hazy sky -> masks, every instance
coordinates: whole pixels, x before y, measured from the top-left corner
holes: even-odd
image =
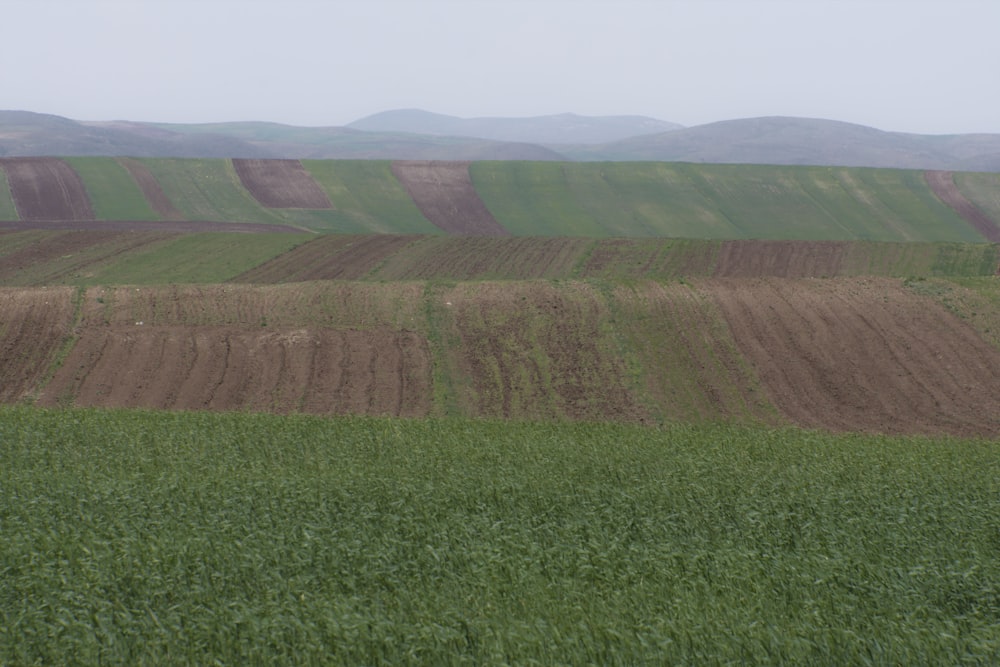
[[[528,116],[571,111],[586,115],[641,114],[689,125],[742,117],[784,115],[830,118],[893,130],[924,133],[1000,132],[1000,0],[3,0],[0,75],[0,108],[39,111],[84,120],[120,119],[182,122],[266,120],[303,125],[340,125],[381,110],[415,107],[458,116]]]

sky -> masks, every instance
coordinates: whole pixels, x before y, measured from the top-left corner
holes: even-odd
[[[530,116],[569,112],[585,115],[638,114],[691,126],[728,119],[778,115],[833,119],[895,131],[929,134],[1000,133],[1000,0],[4,0],[0,71],[0,108],[50,113],[81,120],[126,120],[182,123],[257,120],[312,126],[336,126],[389,109],[416,108],[457,116]]]

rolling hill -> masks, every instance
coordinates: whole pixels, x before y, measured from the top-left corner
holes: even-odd
[[[190,124],[145,123],[124,121],[83,123],[55,116],[18,111],[0,112],[0,156],[43,156],[224,157],[313,159],[480,160],[679,161],[702,163],[851,166],[962,171],[1000,171],[1000,134],[930,136],[898,133],[829,120],[779,117],[733,120],[686,128],[640,116],[589,117],[567,114],[529,118],[459,118],[415,110],[378,113],[343,127],[300,127],[261,122]]]
[[[150,229],[153,223],[209,222],[271,225],[303,231],[347,233],[446,234],[480,236],[551,236],[868,241],[1000,242],[1000,201],[996,199],[997,174],[856,168],[720,165],[681,163],[587,163],[504,161],[471,162],[212,159],[142,159],[79,157],[75,158],[0,158],[0,220],[6,228],[95,228],[95,221],[134,223],[136,229]]]

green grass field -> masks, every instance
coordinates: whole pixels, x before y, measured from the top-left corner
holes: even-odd
[[[176,236],[157,244],[126,255],[115,262],[92,272],[82,283],[89,285],[137,284],[150,285],[177,283],[217,283],[229,280],[252,268],[313,238],[312,234],[257,234],[200,233]]]
[[[95,216],[99,220],[158,220],[159,216],[150,206],[140,189],[126,169],[116,160],[109,158],[69,157],[64,160],[79,174],[83,181],[92,204]]]
[[[6,173],[3,169],[0,169],[0,220],[18,220],[19,218],[13,199]]]
[[[303,165],[325,191],[333,204],[335,217],[331,218],[331,226],[322,231],[335,231],[341,233],[363,233],[438,234],[443,233],[424,217],[403,187],[391,172],[391,163],[387,161],[346,161],[325,160],[321,161],[303,161]]]
[[[471,172],[478,191],[495,217],[515,235],[648,236],[691,238],[754,238],[765,239],[983,242],[982,238],[972,227],[934,197],[918,171],[895,170],[666,163],[562,163],[484,162],[472,164]]]
[[[1000,653],[1000,493],[1000,445],[986,442],[845,436],[720,425],[658,429],[607,425],[354,419],[1,408],[0,413],[0,573],[0,663],[296,664],[989,664]]]

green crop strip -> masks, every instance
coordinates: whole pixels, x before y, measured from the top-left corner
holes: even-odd
[[[1000,447],[996,442],[860,437],[718,425],[656,429],[595,424],[552,425],[460,420],[418,421],[2,408],[0,412],[0,573],[0,662],[12,664],[112,663],[541,664],[988,664],[1000,650],[1000,562],[995,558],[1000,527]]]
[[[13,199],[6,173],[1,167],[0,169],[0,220],[7,221],[17,221],[19,218]]]
[[[100,220],[121,220],[136,221],[159,220],[159,216],[150,206],[140,189],[126,169],[113,158],[70,157],[65,160],[80,176],[84,183],[96,217]]]

